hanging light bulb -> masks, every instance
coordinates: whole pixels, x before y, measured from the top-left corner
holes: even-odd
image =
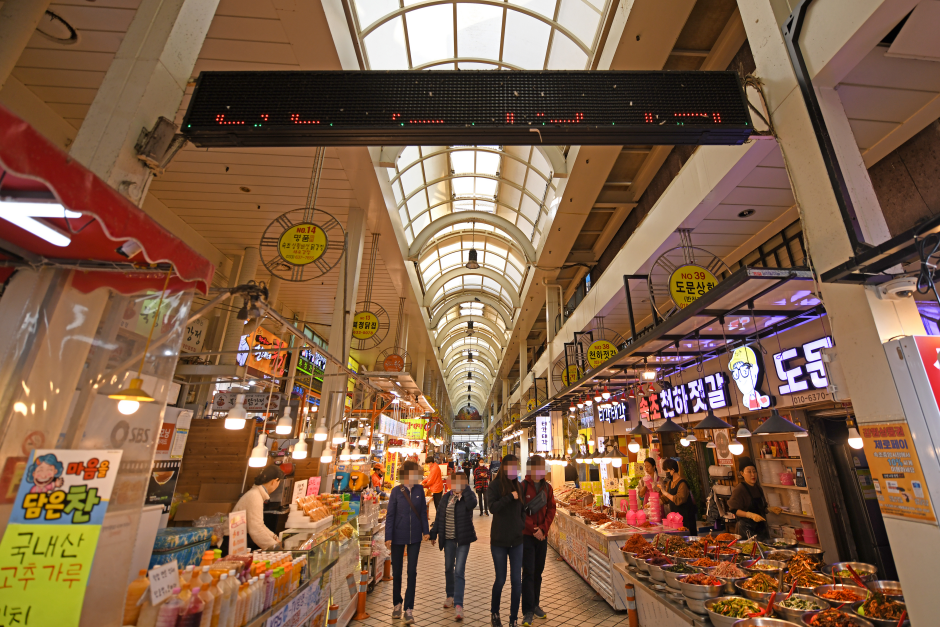
[[[572,403],[569,407],[569,412],[574,412],[578,409],[577,408],[573,402]]]
[[[609,399],[611,395],[606,385],[605,384],[603,391],[601,395],[603,399],[605,401]]]
[[[562,467],[566,467],[568,465],[568,461],[565,459],[561,459],[560,462],[559,462]]]
[[[577,403],[577,408],[579,409],[583,409],[584,405],[584,401],[583,398],[579,397]]]
[[[276,422],[275,433],[281,435],[290,434],[293,430],[293,423],[290,416],[291,412],[290,406],[285,406],[282,417]]]
[[[599,388],[597,388],[594,392],[594,402],[599,403],[605,398]]]
[[[611,460],[610,465],[614,467],[615,468],[619,468],[624,465],[623,464],[623,459],[621,459],[619,455],[616,457],[612,459],[614,460]]]
[[[248,464],[251,467],[262,467],[266,465],[268,456],[268,450],[266,446],[266,434],[263,433],[258,436],[258,445],[253,448],[249,459]]]
[[[302,434],[302,436],[299,440],[295,445],[292,452],[292,459],[306,459],[308,455],[308,451],[305,436],[306,438],[306,434]]]
[[[320,463],[327,464],[332,463],[333,459],[332,450],[331,448],[325,447],[322,452],[320,459]]]
[[[573,453],[573,450],[571,446],[568,446],[567,449],[567,454],[570,455]]]
[[[636,396],[636,394],[634,388],[630,388],[629,392],[628,393],[628,398],[635,398]]]
[[[849,428],[848,437],[848,443],[851,448],[858,450],[863,448],[864,444],[859,432],[854,424]]]
[[[244,428],[247,418],[247,413],[243,405],[245,394],[237,394],[236,399],[235,406],[229,411],[224,424],[224,428],[230,430],[238,430]]]
[[[692,442],[696,442],[699,440],[698,439],[693,430],[690,429],[685,436],[685,439],[689,441],[690,443]]]
[[[633,453],[637,453],[640,449],[640,444],[635,438],[629,442],[628,446],[628,450]]]
[[[108,398],[118,400],[118,411],[124,415],[131,415],[137,411],[141,402],[152,402],[156,399],[142,389],[143,381],[139,378],[132,378],[129,387],[121,390],[113,394],[108,395]]]
[[[729,451],[733,455],[737,456],[743,453],[744,447],[742,443],[735,438],[730,442],[729,447]]]
[[[593,404],[593,400],[589,394],[584,400],[584,404],[589,407]]]
[[[341,452],[339,457],[341,461],[347,461],[351,460],[353,454],[351,445],[347,445]]]
[[[743,427],[739,428],[736,434],[737,439],[738,438],[744,438],[751,437],[751,433],[746,427]]]
[[[715,443],[712,441],[710,439],[706,445],[706,448],[713,449],[717,448],[716,447]]]
[[[333,435],[332,440],[332,444],[335,446],[343,443],[347,440],[345,434],[341,431],[340,431]]]
[[[680,442],[681,446],[686,447],[690,446],[690,442],[687,438],[687,437],[684,436],[680,438]]]

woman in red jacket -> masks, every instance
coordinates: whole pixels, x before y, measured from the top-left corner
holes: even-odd
[[[529,458],[528,473],[522,484],[522,496],[525,524],[523,535],[522,600],[523,627],[531,627],[534,617],[545,619],[547,615],[540,607],[540,589],[547,551],[547,536],[556,512],[556,505],[551,485],[545,480],[546,470],[545,459],[538,455]]]

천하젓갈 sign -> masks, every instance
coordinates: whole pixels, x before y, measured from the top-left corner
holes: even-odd
[[[858,425],[863,440],[865,454],[868,461],[872,480],[880,509],[884,516],[908,519],[930,523],[937,522],[919,459],[907,423],[890,423]]]
[[[301,223],[293,226],[284,231],[278,242],[278,252],[287,263],[299,266],[306,265],[314,262],[322,256],[327,246],[327,238],[325,232],[316,225],[308,223]]]
[[[61,450],[37,449],[31,453],[25,474],[20,484],[0,546],[0,606],[5,607],[4,625],[13,625],[11,611],[20,612],[19,622],[26,627],[72,627],[78,625],[93,559],[123,450]]]
[[[709,271],[699,265],[688,264],[678,268],[671,274],[668,285],[671,298],[681,310],[716,286],[719,280]]]
[[[589,345],[587,359],[589,364],[592,369],[596,368],[615,356],[618,351],[614,344],[606,340],[598,340]]]

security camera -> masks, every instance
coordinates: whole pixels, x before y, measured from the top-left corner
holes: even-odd
[[[891,280],[876,287],[879,298],[885,300],[900,300],[911,297],[917,288],[917,277],[911,276]]]

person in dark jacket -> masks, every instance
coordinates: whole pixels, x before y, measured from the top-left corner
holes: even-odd
[[[486,495],[489,485],[491,477],[487,462],[478,460],[473,473],[474,488],[476,492],[480,507],[480,516],[489,516],[489,512]]]
[[[452,490],[444,494],[441,500],[441,506],[437,509],[435,522],[431,528],[430,535],[432,546],[439,535],[441,539],[440,549],[444,551],[445,563],[446,599],[443,608],[455,608],[455,620],[459,621],[463,620],[463,611],[465,580],[465,567],[471,543],[477,540],[473,522],[473,514],[476,504],[476,499],[466,474],[459,470],[450,476]]]
[[[528,474],[522,483],[523,505],[525,516],[525,527],[523,533],[522,597],[523,627],[531,627],[534,617],[543,619],[548,617],[540,607],[540,592],[548,545],[547,538],[549,529],[555,517],[556,509],[552,486],[545,480],[546,470],[545,460],[542,456],[536,455],[529,459]]]
[[[391,491],[386,519],[386,547],[391,550],[393,575],[393,619],[401,618],[404,608],[405,625],[414,623],[413,612],[417,573],[417,565],[421,540],[429,540],[428,516],[424,490],[421,484],[424,469],[414,461],[407,461],[401,465],[400,474],[401,485]],[[404,554],[407,547],[408,559],[408,578],[404,601],[401,595],[401,585]]]
[[[510,627],[517,627],[520,596],[523,546],[523,533],[525,521],[521,498],[522,487],[517,478],[519,471],[519,459],[511,454],[503,457],[498,471],[487,491],[487,499],[494,518],[491,529],[491,552],[496,573],[491,598],[491,627],[502,627],[500,616],[500,598],[507,574],[507,558],[509,562],[509,573],[511,585]]]
[[[674,458],[663,459],[662,466],[665,474],[666,484],[655,486],[662,496],[665,513],[678,512],[683,516],[683,525],[687,530],[688,535],[697,536],[697,508],[689,485],[685,478],[681,476],[679,464]]]

